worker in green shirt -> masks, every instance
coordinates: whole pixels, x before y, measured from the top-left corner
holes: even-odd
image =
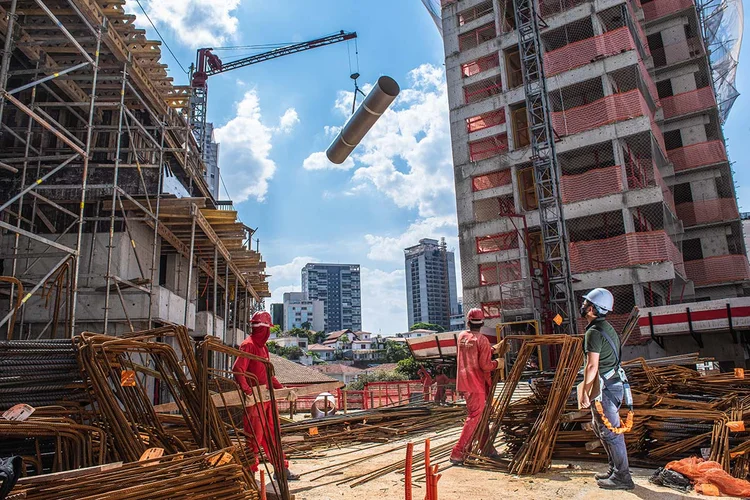
[[[601,441],[609,460],[609,466],[607,471],[595,475],[599,488],[613,490],[631,490],[635,487],[630,473],[623,431],[620,427],[619,410],[624,400],[632,407],[632,398],[624,370],[620,367],[621,349],[619,336],[610,323],[605,319],[607,314],[612,311],[614,303],[612,293],[603,288],[596,288],[584,296],[584,301],[580,310],[581,316],[589,321],[585,332],[584,349],[586,356],[583,388],[580,401],[581,408],[591,408],[593,420],[594,431]],[[598,378],[600,391],[597,395],[591,393]]]

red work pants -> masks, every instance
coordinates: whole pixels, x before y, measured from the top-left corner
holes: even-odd
[[[253,406],[247,409],[243,419],[243,425],[246,436],[246,445],[249,451],[254,457],[254,462],[251,466],[251,471],[254,472],[258,471],[260,448],[261,445],[267,458],[273,462],[275,450],[269,445],[276,440],[275,435],[275,429],[273,425],[273,412],[275,411],[270,402],[264,402]],[[288,463],[282,455],[284,463],[284,467],[288,469]]]
[[[453,449],[451,455],[451,459],[463,461],[470,451],[471,439],[481,419],[487,397],[486,392],[480,393],[464,393],[468,415],[461,433],[458,442]],[[485,436],[489,434],[489,429],[486,429]]]

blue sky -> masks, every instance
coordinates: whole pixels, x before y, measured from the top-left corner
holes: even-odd
[[[390,112],[374,128],[354,156],[337,170],[321,156],[351,111],[350,61],[356,71],[355,44],[341,43],[211,77],[209,84],[209,118],[218,128],[221,173],[244,223],[259,228],[260,248],[268,264],[273,301],[280,300],[282,292],[300,289],[300,267],[311,261],[354,263],[362,265],[363,329],[389,335],[407,329],[403,249],[424,237],[447,237],[450,246],[457,247],[447,99],[445,94],[442,41],[432,20],[419,0],[346,1],[174,0],[140,0],[163,36],[185,68],[195,59],[195,48],[305,41],[342,30],[358,32],[360,87],[370,85],[382,74],[397,79],[403,91]],[[177,84],[187,83],[187,78],[163,47],[162,54]],[[139,16],[138,24],[148,29],[150,37],[156,37],[134,1],[128,8]],[[252,51],[216,51],[225,61]]]
[[[221,146],[221,174],[245,224],[259,228],[260,248],[269,267],[272,301],[280,301],[282,292],[300,289],[300,268],[311,261],[354,263],[362,265],[363,328],[375,333],[391,334],[407,329],[403,249],[424,237],[446,237],[451,248],[457,245],[447,99],[445,93],[442,43],[432,20],[419,0],[385,0],[366,2],[359,0],[140,0],[185,68],[195,59],[195,48],[300,42],[342,30],[358,32],[360,85],[365,87],[384,74],[397,79],[403,91],[390,111],[379,121],[342,170],[323,160],[322,154],[351,110],[350,62],[357,71],[353,43],[333,45],[211,77],[209,84],[209,121],[214,121]],[[742,210],[750,211],[750,175],[743,159],[750,157],[750,64],[740,64],[737,83],[741,94],[725,127]],[[165,49],[161,50],[177,84],[188,82]],[[129,9],[139,15],[138,23],[155,36],[135,2],[128,2]],[[216,51],[225,61],[251,51]]]

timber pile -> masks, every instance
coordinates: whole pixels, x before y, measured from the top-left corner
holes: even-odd
[[[347,415],[341,415],[286,424],[282,426],[284,448],[288,456],[295,458],[303,458],[329,449],[368,443],[386,443],[402,439],[411,435],[426,432],[438,432],[462,425],[465,414],[464,406],[440,406],[428,403],[415,403],[396,407],[387,407],[358,412]]]

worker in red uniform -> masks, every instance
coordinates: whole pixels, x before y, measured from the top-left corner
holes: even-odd
[[[449,379],[445,372],[445,367],[438,367],[438,374],[435,379],[436,383],[436,392],[435,401],[439,404],[444,404],[446,400],[446,389],[449,383]]]
[[[497,360],[491,360],[494,349],[486,337],[479,332],[484,323],[484,315],[481,309],[473,308],[468,312],[467,319],[469,330],[461,332],[458,336],[456,390],[463,395],[466,402],[468,416],[463,428],[458,442],[453,449],[450,458],[451,463],[458,465],[462,464],[470,450],[472,436],[479,423],[491,386],[491,375],[493,371],[499,369],[502,364]],[[498,453],[492,448],[489,455],[492,459]]]
[[[418,374],[423,385],[423,401],[428,402],[430,398],[431,387],[433,383],[433,379],[429,372],[423,366],[418,369]]]
[[[247,436],[247,446],[254,457],[254,462],[251,467],[253,474],[258,470],[260,449],[261,445],[268,458],[273,458],[275,451],[270,445],[276,440],[275,431],[273,424],[273,413],[278,410],[268,401],[264,401],[248,408],[244,415],[243,424],[244,430]],[[261,358],[269,359],[269,353],[266,344],[270,334],[272,320],[269,312],[261,311],[254,314],[251,320],[251,335],[246,338],[240,346],[240,350]],[[238,357],[233,366],[233,370],[235,379],[245,394],[253,395],[252,387],[244,373],[253,375],[257,379],[260,386],[269,386],[265,364],[259,361]],[[289,471],[286,459],[282,456],[283,461],[286,472],[287,480],[298,480],[300,476]],[[273,376],[270,382],[273,389],[280,389],[284,386]]]

